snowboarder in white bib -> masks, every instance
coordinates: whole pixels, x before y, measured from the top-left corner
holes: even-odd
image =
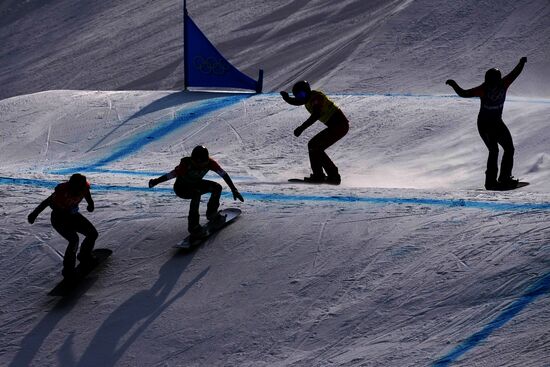
[[[480,97],[481,103],[477,124],[479,133],[489,151],[486,173],[485,186],[486,190],[493,190],[512,189],[517,187],[519,180],[512,178],[514,146],[511,134],[501,118],[507,90],[522,71],[527,61],[527,57],[522,57],[517,65],[509,74],[502,78],[500,70],[493,67],[486,72],[484,83],[472,89],[464,90],[452,79],[447,80],[446,84],[451,86],[458,95],[465,98]],[[504,152],[502,157],[500,173],[497,181],[498,167],[498,158],[499,150],[498,145],[502,146]]]
[[[207,206],[206,216],[209,221],[214,221],[218,219],[218,211],[222,189],[221,185],[215,182],[202,179],[209,171],[213,171],[223,178],[233,193],[234,200],[244,201],[242,196],[234,185],[230,177],[220,166],[216,161],[209,157],[209,151],[203,146],[198,146],[193,149],[191,156],[182,158],[179,165],[173,170],[155,179],[149,180],[149,187],[151,188],[163,182],[176,178],[173,188],[178,197],[191,200],[190,205],[188,219],[188,229],[192,237],[197,238],[204,236],[205,232],[205,228],[200,225],[199,205],[201,196],[207,193],[211,193]]]
[[[299,138],[302,132],[318,120],[328,127],[316,135],[308,142],[308,147],[310,162],[312,173],[309,177],[305,177],[304,181],[316,183],[328,183],[337,185],[341,183],[341,177],[336,166],[324,151],[345,136],[349,129],[349,121],[341,110],[322,92],[315,90],[311,90],[309,83],[306,81],[300,81],[293,86],[292,91],[294,97],[290,97],[286,91],[281,91],[280,93],[284,100],[291,105],[298,106],[304,105],[311,115],[303,124],[294,130],[294,135]]]

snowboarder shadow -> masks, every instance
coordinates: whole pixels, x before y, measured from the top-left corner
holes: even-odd
[[[24,337],[20,345],[19,351],[9,365],[11,367],[22,367],[31,365],[34,357],[39,350],[46,339],[53,332],[60,321],[73,310],[81,296],[87,292],[94,284],[98,277],[90,277],[81,283],[81,285],[70,295],[59,300],[40,322]]]
[[[172,258],[163,265],[159,272],[159,277],[150,289],[141,291],[132,296],[111,313],[99,328],[78,362],[73,365],[78,366],[114,366],[127,350],[152,323],[171,305],[182,297],[209,272],[209,266],[197,275],[185,286],[172,297],[168,298],[181,276],[192,261],[194,254],[187,255],[177,252]]]

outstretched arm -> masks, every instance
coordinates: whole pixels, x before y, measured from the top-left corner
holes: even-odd
[[[503,78],[504,84],[505,82],[506,87],[509,87],[515,80],[520,74],[522,71],[526,62],[527,62],[527,58],[526,57],[522,57],[519,62],[513,70],[507,75]]]
[[[295,106],[300,106],[305,104],[305,101],[299,100],[295,98],[289,96],[289,94],[285,91],[281,91],[280,93],[284,100],[288,103]]]
[[[149,188],[151,188],[161,183],[169,180],[177,176],[174,169],[173,171],[172,171],[157,178],[149,180]]]
[[[462,89],[457,83],[457,82],[451,79],[450,79],[446,81],[446,84],[452,87],[457,95],[464,98],[479,97],[481,96],[482,91],[480,86],[470,89],[466,90]]]
[[[44,209],[50,205],[51,201],[51,196],[50,196],[41,203],[29,214],[27,219],[30,224],[34,223],[37,217]]]
[[[221,176],[229,187],[230,187],[231,190],[234,198],[234,200],[239,200],[242,202],[244,202],[244,200],[242,196],[237,189],[231,179],[229,175],[225,171],[223,175],[221,175]]]

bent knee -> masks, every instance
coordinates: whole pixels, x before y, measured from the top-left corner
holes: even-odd
[[[98,237],[99,234],[95,228],[92,228],[86,235],[86,237],[87,239],[95,241]]]
[[[314,140],[310,140],[308,143],[308,150],[311,151],[319,151],[323,150],[320,144]]]

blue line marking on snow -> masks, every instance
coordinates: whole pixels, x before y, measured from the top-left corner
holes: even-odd
[[[78,172],[93,172],[93,171],[132,154],[140,150],[147,145],[160,139],[180,128],[195,121],[200,118],[210,113],[232,105],[250,97],[252,95],[240,94],[226,97],[215,98],[200,102],[195,106],[185,109],[178,114],[175,119],[163,123],[159,126],[148,131],[143,132],[124,142],[111,153],[107,156],[87,165],[71,168],[55,170],[50,171],[50,173],[57,174],[70,174]]]
[[[293,195],[273,193],[247,193],[242,195],[251,200],[278,201],[304,201],[327,202],[361,203],[380,204],[395,204],[457,207],[472,208],[490,210],[509,211],[542,210],[550,210],[550,203],[514,203],[500,202],[472,201],[461,199],[444,199],[422,198],[377,197],[341,196],[298,195]],[[228,193],[227,196],[232,195]]]
[[[441,367],[448,366],[459,358],[464,354],[481,343],[491,335],[495,331],[500,328],[517,315],[527,306],[541,296],[550,292],[550,272],[538,280],[527,290],[525,294],[505,308],[501,314],[491,321],[481,330],[475,333],[466,339],[459,345],[446,355],[438,359],[433,365],[435,367]]]
[[[30,179],[14,178],[0,177],[0,185],[10,185],[27,186],[47,188],[55,188],[61,181],[54,181],[39,179]],[[92,191],[110,191],[133,192],[150,192],[154,191],[167,192],[173,192],[172,188],[159,188],[151,189],[146,186],[146,182],[144,182],[144,187],[136,186],[124,186],[110,185],[92,184],[91,187]]]
[[[87,168],[85,172],[117,174],[121,175],[132,176],[139,176],[148,177],[150,178],[160,176],[168,172],[152,171],[144,171],[122,170],[102,168]],[[232,175],[232,180],[243,180],[241,181],[253,180],[254,178],[250,176],[244,176]],[[217,174],[209,173],[204,177],[207,179],[215,179],[220,177]],[[71,173],[83,172],[81,171],[68,172]]]
[[[361,93],[333,93],[327,92],[326,94],[330,96],[339,97],[355,96],[360,97],[384,97],[407,98],[414,98],[437,99],[464,99],[456,95],[423,94],[405,93],[367,93],[369,92]],[[550,99],[541,98],[521,97],[508,96],[505,102],[514,102],[512,103],[520,102],[532,104],[550,104]],[[279,96],[279,93],[264,93],[263,95],[275,96]],[[472,101],[476,101],[476,99],[468,99]]]
[[[243,197],[248,200],[266,201],[323,202],[354,203],[364,203],[384,205],[392,204],[436,206],[470,208],[485,210],[506,211],[528,211],[541,210],[545,211],[550,210],[550,203],[526,203],[498,202],[478,201],[459,199],[411,198],[388,197],[334,196],[308,195],[294,195],[275,193],[265,193],[243,192]],[[153,192],[157,191],[164,192],[171,192],[172,188],[159,188],[151,189],[145,186],[145,181],[143,186],[124,186],[93,184],[91,188],[95,191],[130,191]],[[19,185],[52,188],[56,186],[58,182],[54,181],[35,179],[21,179],[4,177],[0,177],[0,185]],[[227,192],[222,195],[230,198],[232,194]]]
[[[36,179],[13,178],[5,177],[0,177],[0,184],[5,185],[31,186],[37,187],[50,188],[54,188],[60,182],[46,180]]]

